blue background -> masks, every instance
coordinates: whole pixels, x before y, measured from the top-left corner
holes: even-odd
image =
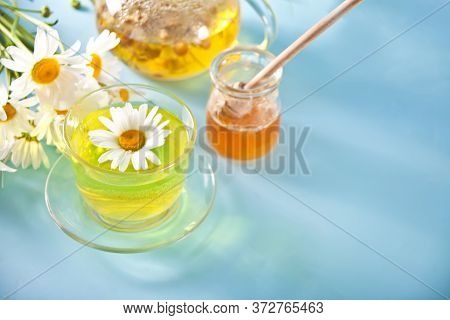
[[[16,299],[297,299],[441,299],[450,295],[450,40],[450,4],[334,80],[329,81],[443,4],[444,0],[366,1],[290,63],[285,70],[281,90],[284,109],[328,83],[283,115],[283,127],[312,128],[303,150],[311,174],[283,172],[277,175],[263,173],[272,183],[257,174],[245,174],[236,169],[232,175],[226,173],[224,159],[219,160],[218,177],[218,194],[213,211],[205,223],[188,238],[172,246],[143,254],[118,255],[85,248],[60,261],[80,246],[57,228],[47,213],[43,191],[47,170],[27,170],[5,177],[5,188],[0,191],[0,296],[3,297],[28,284],[9,298]],[[279,34],[270,51],[278,53],[317,20],[338,4],[338,0],[272,0],[279,23]],[[88,1],[84,1],[87,11],[73,11],[68,1],[36,1],[22,1],[22,5],[39,7],[47,2],[60,21],[57,27],[66,44],[79,39],[85,43],[96,31],[93,11]],[[201,125],[205,120],[205,105],[210,85],[208,75],[190,81],[162,84],[175,92],[191,106]],[[257,39],[260,34],[258,20],[248,7],[244,6],[243,39]],[[122,78],[125,82],[152,82],[125,69]],[[288,152],[286,144],[275,151],[275,156]],[[50,271],[43,272],[59,261]]]

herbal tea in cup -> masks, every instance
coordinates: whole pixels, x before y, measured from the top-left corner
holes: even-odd
[[[64,127],[65,152],[72,161],[76,182],[83,200],[94,216],[113,229],[125,231],[134,231],[153,226],[161,222],[176,210],[177,201],[182,191],[190,154],[196,138],[196,130],[194,119],[188,107],[177,98],[158,89],[139,85],[130,85],[129,90],[137,93],[131,101],[111,103],[97,108],[98,102],[92,97],[115,87],[104,88],[92,93],[80,101],[67,116]]]

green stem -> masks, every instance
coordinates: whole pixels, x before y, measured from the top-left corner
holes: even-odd
[[[0,23],[0,31],[1,31],[18,47],[28,50],[28,49],[22,42],[22,41],[13,34],[2,24],[4,23]]]
[[[23,18],[33,24],[37,26],[37,27],[41,27],[42,29],[46,30],[50,27],[48,25],[39,20],[32,17],[21,12],[17,12],[17,15]],[[61,41],[60,38],[58,41],[60,45],[61,50],[64,50],[64,45]],[[1,0],[0,1],[1,3]]]
[[[14,11],[16,15],[21,17],[33,24],[42,28],[48,28],[48,25],[41,21],[30,16],[26,14],[21,11]],[[0,0],[0,5],[3,4],[9,5],[6,3],[2,0]]]
[[[19,17],[16,15],[13,21],[13,24],[11,29],[13,34],[17,33],[16,32],[19,20]],[[13,0],[12,3],[15,7],[17,5],[17,1],[15,0]]]
[[[8,9],[12,11],[17,11],[33,13],[41,13],[41,11],[39,10],[30,9],[20,8],[17,7],[4,4],[0,4],[0,8],[1,7]]]
[[[11,80],[11,75],[10,70],[6,69],[5,71],[6,75],[6,81],[7,89],[9,92],[9,88],[12,81]]]
[[[20,38],[26,39],[29,43],[33,44],[34,42],[34,38],[32,34],[19,24],[17,24],[15,28],[15,35],[16,35]],[[14,28],[14,24],[17,20],[18,22],[19,17],[12,18],[12,17],[0,11],[0,22],[4,25],[9,29],[13,30]]]

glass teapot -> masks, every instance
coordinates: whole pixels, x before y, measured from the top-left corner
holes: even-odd
[[[187,78],[198,74],[208,69],[212,61],[219,53],[235,44],[239,32],[240,22],[240,5],[239,0],[95,0],[97,23],[99,30],[107,29],[117,33],[121,40],[120,44],[115,50],[115,54],[128,64],[143,73],[153,78],[164,80],[177,80]],[[273,41],[275,30],[275,18],[267,0],[246,0],[262,19],[265,31],[265,39],[259,46],[264,49]]]

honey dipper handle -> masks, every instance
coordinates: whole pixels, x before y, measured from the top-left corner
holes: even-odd
[[[341,4],[308,30],[287,48],[245,85],[244,89],[252,89],[263,79],[270,76],[289,61],[317,37],[335,23],[339,19],[348,12],[364,0],[346,0]]]

